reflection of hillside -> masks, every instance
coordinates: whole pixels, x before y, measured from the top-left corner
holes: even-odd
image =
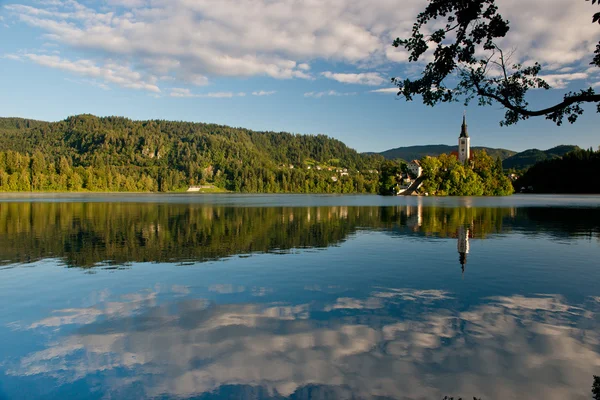
[[[598,323],[594,313],[570,305],[558,296],[521,297],[498,297],[462,311],[454,310],[452,294],[437,290],[379,289],[366,298],[339,298],[332,304],[213,304],[198,298],[160,305],[154,292],[138,293],[92,307],[61,310],[22,329],[39,333],[49,330],[64,332],[64,336],[44,349],[31,353],[7,369],[8,374],[26,383],[28,377],[45,376],[62,382],[65,393],[81,379],[106,375],[101,391],[123,398],[184,398],[204,393],[240,395],[251,393],[267,398],[299,398],[303,393],[339,395],[352,393],[354,398],[441,398],[444,393],[466,394],[475,393],[491,400],[508,398],[587,399],[591,375],[600,365]],[[313,313],[327,313],[327,319],[311,320]],[[600,304],[591,298],[587,310],[597,310]]]
[[[69,264],[79,266],[90,266],[103,261],[118,263],[133,261],[170,261],[193,260],[203,261],[238,254],[279,250],[294,248],[323,247],[338,243],[346,238],[360,217],[360,212],[349,216],[345,207],[309,208],[304,209],[286,208],[237,208],[216,206],[97,203],[12,203],[0,205],[0,256],[3,260],[16,261],[28,261],[48,257],[64,258]]]
[[[531,209],[404,206],[390,207],[231,207],[194,204],[66,203],[0,203],[0,258],[4,263],[25,262],[51,257],[58,258],[73,266],[91,266],[102,263],[197,261],[211,260],[233,255],[257,252],[283,251],[294,248],[322,248],[338,244],[360,229],[377,230],[397,236],[456,238],[460,226],[469,226],[469,236],[475,239],[483,239],[491,235],[515,230],[527,232],[546,232],[552,235],[563,236],[585,234],[599,237],[600,210],[560,209]]]

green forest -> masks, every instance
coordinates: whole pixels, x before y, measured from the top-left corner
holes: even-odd
[[[166,121],[162,120],[136,121],[121,117],[98,117],[91,115],[77,115],[58,122],[47,122],[15,118],[0,118],[0,192],[172,192],[185,191],[191,186],[205,185],[212,190],[251,193],[390,193],[398,175],[406,170],[402,162],[386,160],[381,154],[360,154],[340,141],[323,135],[303,135],[284,132],[262,132],[213,124]],[[492,157],[483,150],[475,150],[471,161],[465,166],[451,155],[421,158],[424,176],[421,192],[439,196],[508,195],[513,194],[513,187],[503,170],[501,157]],[[562,158],[556,155],[531,167],[516,184],[517,189],[524,187],[540,193],[599,193],[600,189],[594,182],[584,185],[581,178],[587,174],[600,172],[597,152],[579,149],[573,146],[561,146],[559,150],[575,149]]]
[[[14,118],[0,118],[0,191],[103,191],[126,192],[160,192],[183,191],[193,185],[211,185],[222,190],[252,193],[376,193],[378,188],[378,168],[383,160],[382,156],[360,154],[339,141],[324,135],[302,135],[283,132],[260,132],[214,124],[165,121],[161,120],[135,121],[120,117],[98,117],[91,115],[77,115],[58,122],[46,122]]]
[[[515,186],[520,190],[537,193],[600,193],[600,180],[596,179],[600,172],[600,151],[577,149],[566,154],[561,158],[556,158],[540,162],[529,168],[525,174],[515,182]]]
[[[473,157],[466,163],[460,162],[455,155],[442,154],[437,157],[425,156],[420,161],[422,169],[420,193],[437,196],[507,196],[514,193],[513,184],[503,170],[502,161],[499,157],[495,159],[488,155],[485,150],[473,151]],[[402,175],[410,174],[405,164],[400,164],[387,160],[381,166],[380,194],[394,194],[403,179]]]
[[[421,160],[424,178],[421,192],[439,196],[504,196],[511,195],[514,191],[511,181],[504,173],[501,158],[494,159],[482,150],[473,152],[473,157],[465,164],[461,163],[455,156],[443,154],[438,157],[426,157]]]

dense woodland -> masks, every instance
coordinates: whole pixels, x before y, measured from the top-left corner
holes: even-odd
[[[377,170],[384,158],[377,155],[362,155],[339,141],[323,135],[299,135],[282,132],[260,132],[220,125],[156,120],[148,121],[134,121],[119,117],[97,117],[90,115],[79,115],[54,123],[11,118],[0,119],[0,191],[182,191],[193,185],[210,184],[225,190],[241,192],[362,193],[376,193],[378,184]]]
[[[600,193],[600,181],[598,177],[600,174],[600,151],[578,149],[566,154],[561,158],[557,158],[540,162],[531,167],[515,184],[519,191],[522,187],[526,192],[543,193]]]
[[[473,152],[473,158],[463,165],[454,155],[443,154],[438,157],[426,157],[421,160],[424,178],[421,192],[439,196],[504,196],[513,194],[513,185],[503,170],[501,158],[493,159],[484,150]]]
[[[211,185],[217,190],[252,193],[388,193],[387,187],[395,186],[394,178],[402,169],[403,162],[386,160],[380,154],[360,154],[339,141],[324,135],[301,135],[282,132],[259,132],[221,125],[157,120],[135,121],[120,117],[98,117],[90,115],[79,115],[54,123],[14,118],[0,118],[0,191],[11,192],[34,191],[80,191],[159,192],[183,191],[193,185]],[[474,150],[474,158],[469,165],[462,165],[452,154],[421,158],[425,176],[422,191],[434,195],[509,195],[514,191],[503,171],[513,161],[518,164],[548,158],[534,166],[517,182],[516,187],[533,187],[533,191],[542,193],[600,193],[597,181],[583,183],[585,175],[600,173],[597,152],[581,150],[574,146],[561,146],[544,152],[533,150],[520,153],[503,161],[504,153],[494,158],[482,150]],[[564,153],[575,148],[562,159]]]

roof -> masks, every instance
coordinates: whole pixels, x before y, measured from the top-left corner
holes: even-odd
[[[417,160],[412,160],[411,162],[412,164],[416,164],[416,165],[420,166],[420,162]]]
[[[459,137],[463,137],[467,138],[469,137],[467,128],[466,119],[466,115],[463,115],[463,121],[461,129],[461,133]]]

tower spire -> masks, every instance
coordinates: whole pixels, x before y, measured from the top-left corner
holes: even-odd
[[[466,109],[463,113],[463,120],[462,124],[460,137],[469,137],[467,128],[466,119]]]

